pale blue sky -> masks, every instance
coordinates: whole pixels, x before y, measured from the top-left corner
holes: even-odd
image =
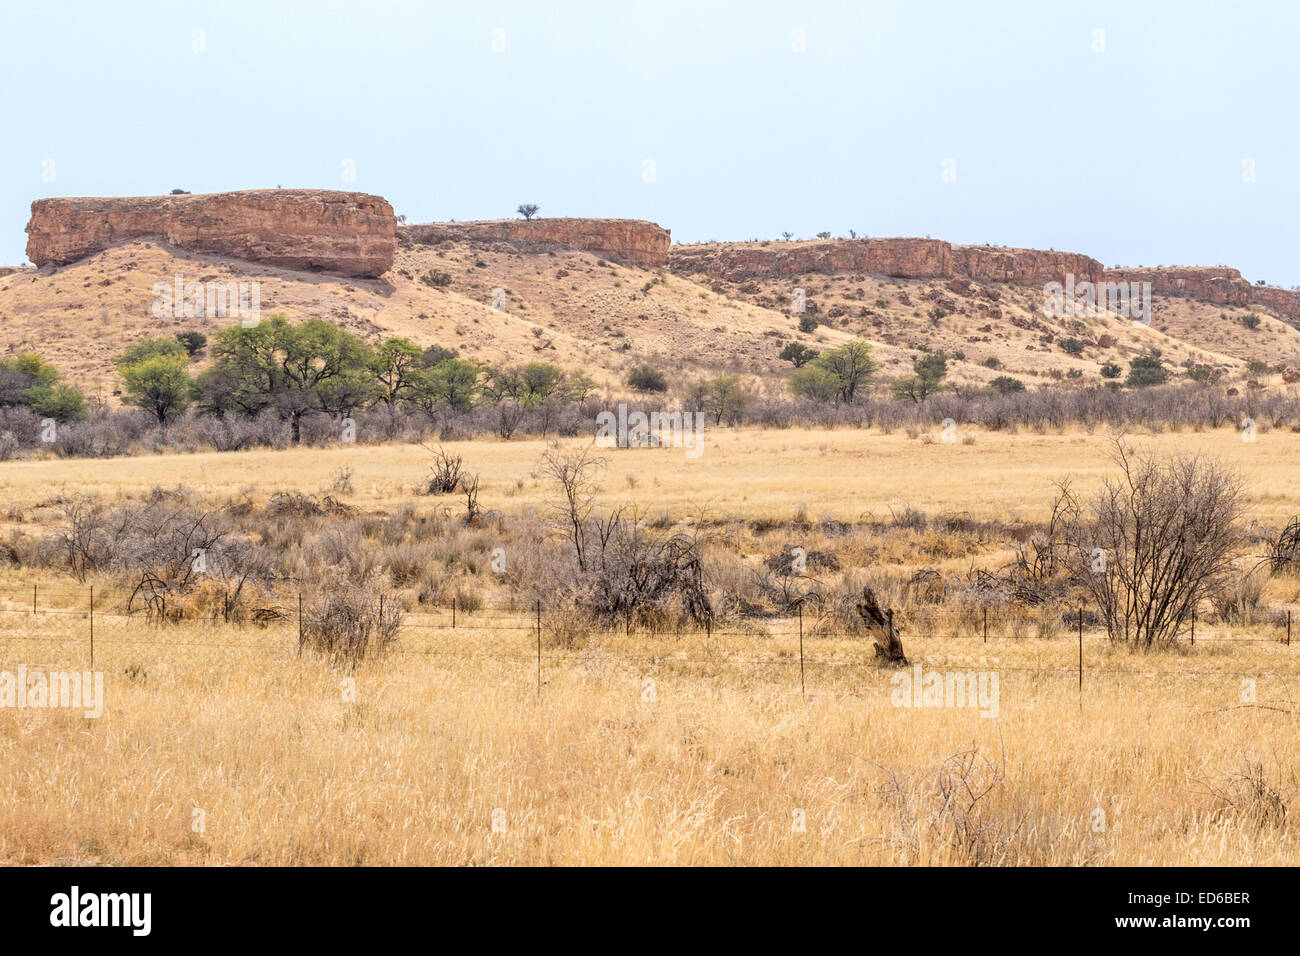
[[[1300,88],[1300,4],[1279,2],[720,2],[498,3],[338,2],[2,2],[0,20],[4,147],[0,152],[0,264],[23,261],[30,201],[48,195],[127,195],[287,186],[358,189],[383,195],[411,222],[509,216],[520,202],[540,202],[543,214],[648,218],[672,229],[675,240],[774,238],[784,231],[906,235],[1080,251],[1112,264],[1229,264],[1276,285],[1300,284],[1300,137],[1294,101]],[[944,159],[955,160],[956,182],[942,181]],[[1243,160],[1254,160],[1255,182],[1243,181]],[[355,161],[355,183],[343,180],[345,159]]]

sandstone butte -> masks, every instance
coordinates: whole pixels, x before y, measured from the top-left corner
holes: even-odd
[[[37,266],[69,264],[120,242],[151,237],[188,251],[236,258],[294,270],[319,270],[365,277],[379,276],[390,269],[396,252],[396,219],[391,205],[381,197],[353,192],[298,189],[269,189],[210,194],[115,198],[53,198],[34,201],[28,227],[27,258]]]
[[[527,249],[552,247],[585,251],[602,257],[648,269],[662,268],[668,260],[671,235],[669,231],[651,222],[625,219],[552,218],[531,220],[518,219],[421,224],[399,227],[399,241],[413,244],[432,244],[444,241],[497,242]]]
[[[809,273],[854,272],[912,279],[965,279],[982,282],[1000,282],[1040,286],[1050,282],[1063,282],[1069,273],[1079,282],[1151,282],[1152,295],[1186,296],[1221,305],[1246,306],[1257,304],[1293,321],[1300,318],[1300,291],[1251,284],[1235,269],[1224,267],[1188,267],[1105,269],[1096,259],[1077,253],[982,246],[955,245],[939,240],[911,238],[866,238],[790,242],[678,245],[670,251],[668,266],[674,271],[730,280],[793,277]]]
[[[277,189],[202,195],[124,198],[48,199],[33,201],[27,255],[36,266],[67,264],[123,241],[154,237],[184,249],[301,270],[321,270],[359,276],[378,276],[391,269],[398,242],[408,246],[453,241],[504,244],[525,250],[572,249],[647,269],[663,268],[731,280],[796,276],[813,273],[855,272],[913,279],[956,279],[1041,286],[1073,275],[1076,282],[1151,282],[1153,295],[1187,296],[1220,305],[1261,306],[1292,321],[1300,320],[1300,291],[1249,284],[1235,268],[1193,267],[1105,269],[1099,261],[1079,253],[951,244],[940,240],[916,238],[876,238],[756,243],[717,243],[671,246],[670,231],[642,220],[571,218],[489,220],[397,226],[391,205],[381,197],[359,193],[317,190]]]

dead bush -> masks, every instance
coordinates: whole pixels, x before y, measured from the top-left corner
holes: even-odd
[[[1231,571],[1233,553],[1241,538],[1240,519],[1244,503],[1243,483],[1236,473],[1202,456],[1139,456],[1117,439],[1113,453],[1120,475],[1106,478],[1100,491],[1086,504],[1075,497],[1067,481],[1061,484],[1056,510],[1059,515],[1061,555],[1075,581],[1101,610],[1110,639],[1146,648],[1171,645],[1199,601],[1214,591]]]
[[[431,453],[430,473],[426,482],[425,494],[432,495],[450,494],[456,492],[461,485],[463,474],[463,456],[450,454],[440,446],[425,449]]]
[[[396,640],[404,614],[393,594],[369,582],[356,582],[338,575],[324,588],[314,593],[303,606],[300,651],[307,649],[323,654],[333,663],[354,666],[370,654],[384,650]]]

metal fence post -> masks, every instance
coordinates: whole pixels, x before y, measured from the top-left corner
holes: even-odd
[[[1079,697],[1080,707],[1082,703],[1083,677],[1083,637],[1084,611],[1085,603],[1081,601],[1078,614],[1078,677]]]
[[[798,606],[799,630],[799,654],[800,664],[801,694],[806,695],[806,690],[804,660],[804,636],[802,606],[802,600]]]
[[[94,588],[91,584],[89,591],[89,640],[90,662],[92,671],[94,667]]]

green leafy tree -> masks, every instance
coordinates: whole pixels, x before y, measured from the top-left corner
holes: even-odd
[[[172,355],[153,355],[133,364],[119,365],[119,371],[123,381],[123,403],[138,407],[154,415],[160,427],[164,427],[187,409],[194,395],[194,384],[186,369],[186,359]]]
[[[57,369],[37,353],[24,353],[9,359],[0,360],[0,407],[29,405],[33,389],[53,387],[60,377]]]
[[[80,421],[86,417],[86,402],[81,392],[67,384],[37,385],[28,391],[27,404],[33,413],[43,418],[52,418],[61,423]]]
[[[176,338],[161,337],[145,339],[130,346],[118,356],[116,363],[119,368],[140,363],[154,357],[169,357],[188,362],[191,354],[185,345]]]
[[[463,412],[471,408],[479,394],[482,370],[478,364],[464,359],[449,358],[422,373],[417,377],[413,390],[412,401],[430,414],[444,407]]]
[[[406,338],[395,337],[384,340],[373,352],[369,365],[376,387],[378,399],[391,408],[405,398],[414,385],[415,375],[419,368],[419,361],[422,354],[420,348]]]
[[[801,368],[816,358],[819,352],[798,342],[789,342],[779,355],[780,359],[791,362],[796,369]]]
[[[898,399],[909,399],[918,404],[936,392],[941,390],[947,374],[947,358],[944,352],[940,351],[926,354],[913,359],[913,375],[896,380],[891,388]]]
[[[494,403],[505,401],[521,402],[525,389],[523,378],[518,370],[499,367],[489,367],[484,371],[480,394]]]
[[[421,354],[418,363],[421,368],[431,368],[448,359],[453,359],[458,357],[456,350],[434,345],[424,350]]]
[[[176,338],[186,350],[190,357],[194,356],[206,346],[207,341],[207,337],[203,334],[196,331],[186,331],[188,332],[177,333]]]
[[[872,347],[865,339],[856,339],[822,353],[814,362],[815,366],[835,377],[839,402],[848,404],[853,402],[857,393],[867,385],[878,366],[872,357]]]
[[[995,378],[989,383],[989,387],[1000,394],[1008,394],[1018,392],[1023,392],[1027,389],[1025,385],[1022,381],[1012,377],[1003,375]]]
[[[594,379],[584,373],[574,373],[566,378],[566,392],[570,401],[581,402],[596,391],[598,386]]]
[[[252,414],[270,407],[290,422],[294,444],[301,440],[301,420],[312,411],[344,413],[374,397],[374,381],[370,373],[373,351],[356,337],[336,325],[312,318],[293,326],[282,316],[273,316],[252,327],[237,326],[220,330],[212,347],[214,366],[199,380],[206,407],[224,410],[237,410]]]
[[[664,374],[659,370],[649,365],[643,365],[633,368],[628,377],[628,385],[640,391],[655,392],[666,392],[668,387]]]
[[[526,404],[536,404],[554,398],[560,394],[564,385],[564,374],[561,369],[551,363],[539,362],[530,362],[519,372],[524,388],[523,399]]]
[[[731,423],[739,421],[751,397],[737,374],[725,374],[705,382],[700,392],[699,403],[702,409],[713,418],[715,424],[721,424],[724,419]]]
[[[1156,354],[1134,358],[1130,363],[1130,369],[1125,383],[1130,387],[1148,387],[1165,383],[1168,379],[1169,373]]]
[[[834,402],[839,394],[839,383],[836,377],[821,367],[813,365],[799,369],[791,374],[789,383],[792,394],[815,401],[828,404]]]

